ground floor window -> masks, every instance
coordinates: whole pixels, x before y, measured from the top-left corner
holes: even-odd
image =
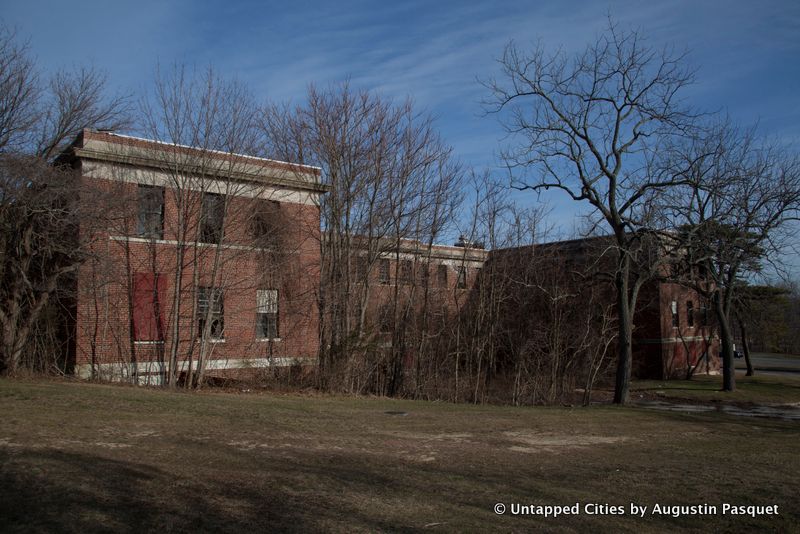
[[[260,339],[274,339],[279,337],[279,308],[278,299],[279,295],[278,290],[274,289],[257,290],[256,336]]]
[[[209,327],[208,334],[211,339],[222,339],[224,336],[224,308],[223,289],[215,287],[202,286],[198,288],[197,303],[198,337],[205,335],[207,325]]]

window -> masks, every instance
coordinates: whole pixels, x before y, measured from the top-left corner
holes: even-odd
[[[208,320],[209,322],[209,337],[213,339],[222,339],[224,336],[224,310],[223,291],[221,288],[209,287],[199,287],[197,297],[197,306],[198,336],[203,337]]]
[[[356,277],[358,282],[365,282],[368,277],[368,267],[367,258],[364,256],[357,256],[354,258],[355,266],[355,271]]]
[[[384,258],[379,260],[379,283],[386,285],[390,283],[390,264],[389,260]]]
[[[210,193],[204,193],[202,200],[201,229],[201,241],[205,243],[218,243],[222,240],[225,209],[225,199],[223,195]]]
[[[163,239],[164,213],[164,188],[139,184],[138,187],[138,199],[137,232],[137,236],[153,239]]]
[[[280,207],[280,203],[276,201],[263,200],[258,202],[252,221],[252,233],[258,245],[274,248],[279,247],[280,243],[279,238],[281,234]]]
[[[265,290],[257,290],[257,305],[256,328],[256,335],[258,339],[275,339],[279,337],[278,300],[278,290],[271,289]]]
[[[462,266],[458,268],[458,275],[456,287],[459,289],[466,289],[467,285],[466,280],[466,267]]]
[[[679,318],[677,302],[672,300],[671,305],[671,314],[672,326],[676,328],[679,327]]]
[[[136,273],[133,275],[132,308],[133,335],[135,341],[163,341],[164,323],[164,279],[157,273]]]
[[[687,313],[687,325],[690,327],[694,327],[694,305],[692,301],[687,301],[686,305]]]
[[[411,284],[413,281],[413,262],[410,260],[400,260],[400,278],[403,284]]]
[[[427,263],[419,263],[418,266],[420,273],[421,282],[423,287],[429,287],[430,281],[430,265]]]
[[[701,322],[702,326],[708,326],[709,324],[709,311],[707,305],[704,304],[702,308],[701,309]]]
[[[442,288],[446,288],[448,284],[448,269],[447,265],[441,264],[437,266],[437,285]]]

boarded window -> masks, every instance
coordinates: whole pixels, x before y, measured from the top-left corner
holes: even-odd
[[[164,215],[164,188],[139,184],[138,190],[137,236],[153,239],[163,239]]]
[[[163,341],[164,323],[164,278],[157,273],[134,273],[133,278],[133,332],[135,341]]]
[[[278,290],[272,289],[257,290],[256,336],[260,339],[275,339],[279,337],[279,295]]]
[[[223,292],[221,288],[209,287],[198,287],[197,301],[198,338],[204,335],[206,326],[209,325],[209,337],[215,339],[222,339],[224,336],[224,307]]]
[[[219,194],[205,193],[202,199],[201,230],[201,241],[205,243],[218,243],[222,240],[225,209],[225,197]]]

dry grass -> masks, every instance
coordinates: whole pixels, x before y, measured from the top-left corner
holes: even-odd
[[[720,376],[697,375],[690,380],[672,380],[668,381],[640,380],[633,382],[631,390],[632,398],[658,398],[692,402],[773,405],[791,405],[800,403],[800,375],[772,375],[759,373],[749,378],[742,373],[736,373],[736,392],[721,392],[722,380]]]
[[[736,418],[719,414],[692,415],[610,407],[575,408],[516,408],[370,399],[208,393],[192,394],[58,381],[0,381],[0,531],[322,531],[345,532],[404,531],[527,531],[537,527],[552,531],[752,530],[757,528],[796,531],[800,526],[796,495],[800,489],[800,461],[796,456],[800,425],[790,422]],[[552,519],[493,514],[495,502],[562,505],[578,503],[643,504],[778,504],[781,516],[769,518],[718,516],[693,517],[569,516]]]

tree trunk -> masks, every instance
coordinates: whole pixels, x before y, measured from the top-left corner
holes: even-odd
[[[738,314],[737,315],[738,323],[740,327],[742,339],[742,345],[746,366],[747,367],[746,376],[754,376],[754,369],[751,361],[749,344],[746,324]]]
[[[714,296],[715,311],[717,316],[721,343],[723,366],[723,391],[735,391],[735,376],[733,352],[733,337],[728,318],[724,310],[723,299],[721,292],[717,291]]]
[[[615,279],[618,319],[618,361],[615,385],[614,404],[626,404],[629,400],[629,395],[632,360],[632,314],[628,296],[629,272],[630,266],[628,258],[622,258]]]

